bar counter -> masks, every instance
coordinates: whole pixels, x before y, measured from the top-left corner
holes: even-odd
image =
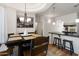
[[[67,35],[63,33],[55,32],[49,32],[49,38],[50,36],[49,43],[52,44],[53,42],[54,37],[60,37],[63,45],[63,41],[64,39],[69,40],[73,42],[74,52],[77,54],[79,54],[79,35],[77,34],[71,34]],[[70,45],[68,44],[67,44],[68,46]]]
[[[68,34],[60,33],[56,32],[58,33],[54,32],[48,32],[51,34],[56,34],[60,36],[60,35],[67,36],[75,37],[79,37],[79,34]]]

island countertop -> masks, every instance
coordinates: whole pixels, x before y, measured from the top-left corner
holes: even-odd
[[[56,32],[48,32],[51,34],[63,35],[66,36],[77,37],[79,37],[79,34],[75,33],[76,34],[68,34]]]

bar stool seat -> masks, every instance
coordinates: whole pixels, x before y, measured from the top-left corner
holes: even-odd
[[[56,37],[54,37],[53,45],[57,45],[59,49],[60,48],[62,47],[61,40],[60,38]]]
[[[73,52],[74,54],[73,42],[69,40],[64,39],[63,42],[63,49],[69,49],[70,53],[71,56]],[[69,43],[70,45],[70,47],[66,46],[66,43]]]

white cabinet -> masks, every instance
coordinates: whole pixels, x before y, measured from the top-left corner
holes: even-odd
[[[62,45],[63,45],[63,41],[64,39],[72,41],[73,43],[74,52],[78,54],[79,54],[79,37],[75,37],[71,36],[62,35],[60,36]],[[57,35],[53,34],[49,34],[50,39],[49,40],[49,44],[52,44],[54,39],[54,37],[60,37]],[[66,43],[66,46],[70,47],[70,44],[68,43]]]
[[[69,40],[73,42],[73,46],[74,50],[75,53],[79,53],[79,38],[78,37],[66,36],[61,36],[61,40],[63,41],[63,39]],[[66,45],[69,46],[69,44]]]

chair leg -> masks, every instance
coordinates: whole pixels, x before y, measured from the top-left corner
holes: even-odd
[[[18,53],[19,56],[23,56],[23,47],[21,46],[19,46]]]
[[[58,48],[60,48],[60,40],[58,40]]]
[[[48,45],[46,49],[46,54],[44,55],[47,55],[48,49]]]
[[[30,54],[32,57],[32,50],[33,44],[32,46],[32,42],[31,40],[30,47]]]
[[[62,50],[65,49],[65,42],[63,42],[63,45]]]
[[[53,41],[53,46],[54,44],[54,39]]]
[[[62,50],[62,44],[60,39],[60,47]]]
[[[55,46],[57,43],[57,39],[55,39]]]
[[[54,45],[56,45],[56,39],[54,39]]]
[[[70,54],[71,56],[74,52],[73,45],[71,42],[70,47]]]
[[[46,56],[47,54],[47,49],[46,51]]]
[[[58,48],[61,48],[61,40],[58,40]]]

